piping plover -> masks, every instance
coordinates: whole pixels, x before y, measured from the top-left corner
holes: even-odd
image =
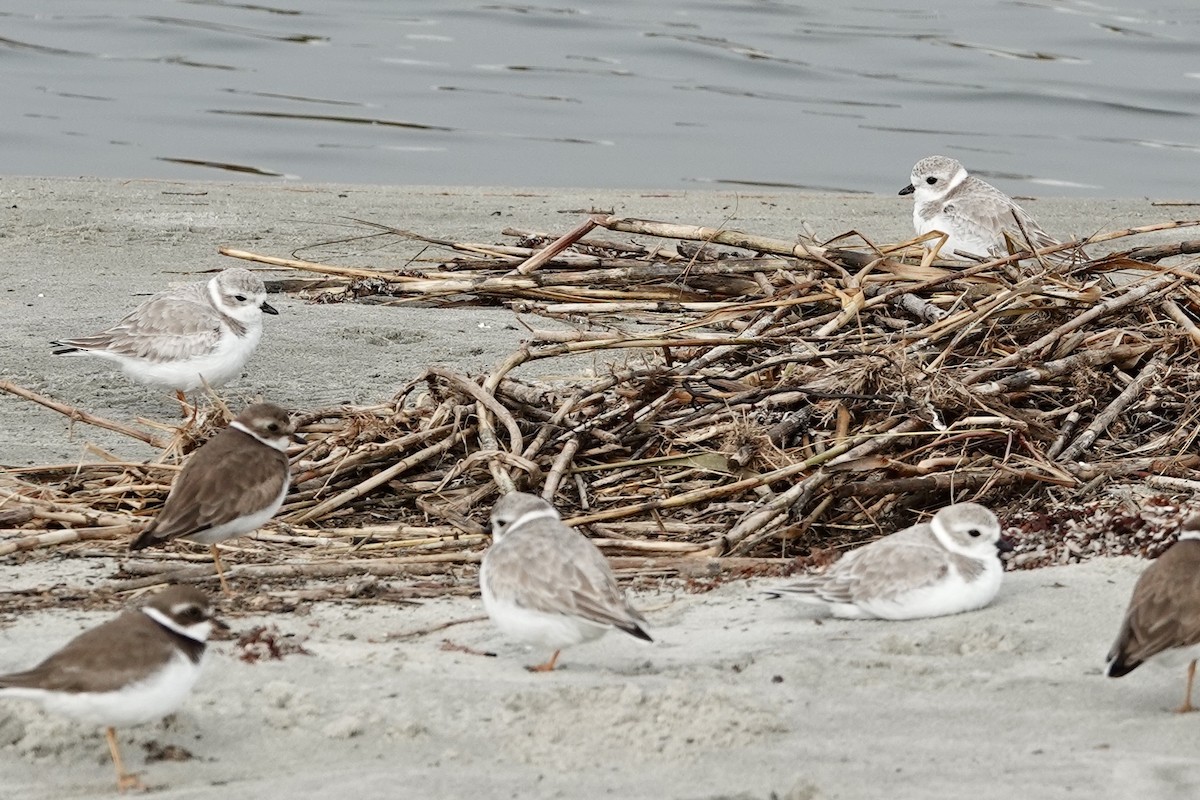
[[[849,552],[823,572],[769,591],[790,594],[805,602],[826,607],[833,616],[842,618],[902,620],[947,615],[978,609],[991,602],[1000,586],[1004,569],[997,552],[1012,548],[1001,536],[1000,524],[992,512],[977,503],[958,503],[939,510],[928,523],[919,523]]]
[[[900,195],[914,194],[913,222],[918,236],[937,230],[947,235],[947,241],[941,246],[940,255],[949,258],[961,257],[967,254],[986,257],[1002,256],[1007,253],[1004,232],[1023,247],[1027,236],[1035,249],[1057,244],[1027,213],[1002,191],[979,179],[969,175],[961,163],[949,157],[934,155],[918,161],[912,170],[910,184],[899,191]],[[937,246],[939,240],[935,238],[923,242],[927,250]],[[1060,253],[1049,257],[1056,260],[1070,259],[1070,254]]]
[[[137,382],[173,389],[180,395],[205,385],[218,386],[239,375],[243,366],[258,345],[262,332],[262,313],[277,314],[276,309],[266,302],[266,290],[260,278],[249,270],[234,268],[224,270],[206,282],[191,283],[155,294],[114,325],[94,335],[51,342],[57,347],[55,354],[94,355],[116,363],[128,377]]]
[[[200,674],[207,638],[213,627],[228,627],[214,618],[208,598],[195,587],[172,586],[159,593],[139,609],[130,609],[110,621],[84,632],[30,670],[0,676],[0,697],[38,700],[46,710],[104,728],[111,756],[118,775],[118,789],[143,788],[136,774],[125,772],[114,729],[142,724],[173,713],[183,702]]]
[[[302,441],[286,411],[271,403],[250,405],[224,430],[214,436],[192,454],[170,490],[166,502],[153,523],[138,535],[130,545],[132,551],[180,537],[210,546],[222,587],[226,594],[230,593],[222,570],[216,543],[257,530],[274,516],[282,505],[290,483],[289,461],[285,453],[290,440]]]
[[[588,539],[563,523],[553,505],[539,497],[524,493],[511,493],[497,500],[491,516],[493,542],[484,557],[480,571],[480,584],[484,608],[501,632],[523,642],[555,649],[548,662],[527,668],[538,673],[553,670],[562,648],[600,637],[612,627],[649,642],[645,618],[629,605],[601,551]]]
[[[1188,665],[1185,701],[1176,711],[1182,713],[1196,710],[1191,699],[1197,661],[1200,656],[1200,518],[1194,517],[1185,522],[1177,542],[1150,564],[1136,582],[1119,634],[1107,658],[1106,675],[1114,678],[1126,675],[1151,657],[1165,666]]]

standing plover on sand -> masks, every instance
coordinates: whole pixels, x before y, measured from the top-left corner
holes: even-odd
[[[175,390],[182,403],[185,394],[206,384],[216,387],[237,376],[261,339],[263,313],[278,314],[266,300],[266,290],[260,278],[249,270],[234,268],[222,271],[208,281],[187,284],[155,294],[111,327],[92,335],[52,342],[56,354],[92,355],[114,362],[134,381]]]
[[[1163,666],[1176,667],[1187,663],[1186,699],[1176,711],[1182,713],[1196,710],[1192,703],[1192,692],[1197,662],[1200,657],[1200,517],[1193,517],[1185,521],[1177,542],[1150,564],[1136,582],[1119,634],[1108,656],[1106,674],[1114,678],[1124,676],[1151,658]]]
[[[0,697],[36,700],[51,712],[104,728],[110,754],[117,772],[119,790],[143,787],[137,775],[126,771],[119,751],[115,728],[140,725],[171,714],[182,704],[200,674],[207,639],[213,627],[228,627],[213,617],[209,599],[198,589],[187,586],[172,586],[160,592],[139,609],[128,610],[112,620],[84,632],[30,670],[0,676]]]
[[[484,608],[501,632],[522,642],[554,649],[548,662],[527,668],[535,672],[553,671],[562,648],[595,639],[614,627],[646,641],[652,641],[643,616],[629,605],[605,557],[591,541],[562,522],[556,509],[544,499],[527,493],[511,493],[497,500],[491,516],[493,540],[480,568],[480,584]]]
[[[939,510],[928,523],[917,524],[850,551],[823,572],[771,590],[826,608],[833,616],[842,618],[903,620],[948,615],[982,608],[993,600],[999,589],[1004,571],[998,552],[1012,548],[1001,536],[1000,522],[990,510],[976,503],[958,503]]]
[[[129,547],[133,551],[181,537],[210,547],[223,591],[230,594],[221,565],[217,542],[255,531],[273,518],[285,499],[290,483],[290,472],[286,450],[290,441],[303,441],[286,411],[274,404],[260,403],[249,406],[224,430],[217,434],[194,452],[173,484],[163,508],[151,525],[139,534]]]
[[[948,157],[935,155],[920,160],[912,169],[910,184],[899,191],[900,195],[914,194],[913,222],[919,237],[936,230],[949,237],[940,249],[940,256],[951,258],[967,255],[993,257],[1007,254],[1004,231],[1023,248],[1027,238],[1034,249],[1057,244],[1027,213],[1002,191],[979,179],[969,175],[960,162]],[[923,243],[928,250],[937,247],[939,239],[931,238]],[[1049,258],[1059,261],[1070,258],[1070,253],[1057,253]]]

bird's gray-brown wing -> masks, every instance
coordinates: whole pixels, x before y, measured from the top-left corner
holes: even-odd
[[[1144,661],[1168,649],[1200,644],[1200,540],[1184,540],[1176,543],[1145,570],[1136,583],[1121,629],[1109,655],[1110,674],[1123,675]]]
[[[546,613],[576,616],[601,625],[610,625],[647,640],[651,639],[641,627],[647,623],[643,616],[629,605],[602,553],[586,538],[556,520],[536,520],[511,533],[489,550],[483,568],[489,589],[497,599]]]
[[[170,639],[155,622],[139,610],[128,610],[118,617],[81,634],[33,668],[27,671],[0,676],[0,687],[38,688],[62,692],[113,691],[146,676],[145,660],[166,657],[172,647]]]
[[[279,495],[289,477],[287,457],[282,453],[259,442],[237,428],[227,428],[216,435],[193,454],[174,484],[162,509],[152,524],[134,540],[130,548],[135,550],[178,537],[193,535],[229,522],[268,505]],[[268,476],[263,480],[247,480],[254,475]]]
[[[124,356],[156,362],[188,359],[208,354],[215,348],[220,338],[222,317],[206,300],[202,293],[189,286],[155,295],[111,327],[93,335],[57,341],[52,343],[63,348],[60,352],[75,350],[103,350]],[[203,291],[203,284],[197,284],[198,289]]]
[[[1008,197],[988,184],[969,176],[945,197],[940,211],[953,221],[953,226],[961,238],[971,242],[988,242],[989,252],[976,252],[978,256],[999,255],[1003,229],[1014,227],[1011,215],[1013,206]]]
[[[1057,239],[1045,232],[1032,217],[1019,206],[1013,203],[1008,223],[1004,228],[1010,232],[1011,238],[1023,247],[1031,243],[1034,249],[1055,245],[1060,243]],[[1055,258],[1061,254],[1052,254]],[[1027,236],[1029,241],[1025,241]]]
[[[984,181],[970,176],[946,197],[943,212],[954,220],[956,227],[984,240],[1000,239],[1002,231],[1007,231],[1012,239],[1022,245],[1026,245],[1026,235],[1036,249],[1056,244],[1059,242],[1044,231],[1031,216],[1002,192]],[[993,255],[1003,255],[998,241]],[[989,255],[984,252],[976,255]]]
[[[849,553],[821,574],[810,576],[777,590],[789,592],[814,595],[827,602],[852,604],[864,600],[889,600],[929,586],[944,578],[950,570],[950,556],[937,542],[927,524],[920,524],[890,535]]]

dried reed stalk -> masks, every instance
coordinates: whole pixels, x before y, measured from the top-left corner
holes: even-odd
[[[522,234],[519,247],[452,242],[372,224],[372,231],[453,252],[434,264],[423,250],[395,271],[320,264],[223,249],[226,255],[330,276],[341,288],[319,299],[336,302],[369,293],[408,300],[497,303],[550,315],[588,314],[603,330],[533,331],[530,341],[480,377],[432,367],[399,389],[390,402],[303,411],[299,417],[311,443],[294,458],[294,489],[274,527],[231,546],[232,574],[261,581],[335,580],[353,576],[456,575],[478,563],[491,502],[510,487],[543,493],[633,576],[720,576],[856,542],[907,523],[948,502],[974,498],[1007,515],[1098,497],[1112,481],[1146,480],[1160,491],[1191,492],[1200,482],[1195,448],[1200,412],[1200,295],[1194,263],[1135,261],[1138,252],[1162,259],[1196,251],[1190,243],[1132,248],[1068,266],[1041,259],[1076,243],[966,265],[937,262],[911,242],[877,245],[858,233],[827,243],[786,241],[719,228],[592,215],[562,236]],[[0,557],[45,551],[114,556],[164,501],[171,472],[156,465],[112,463],[9,467],[0,476]],[[160,424],[158,437],[0,382],[10,393],[163,448],[186,450],[226,421],[214,412],[189,428]],[[125,561],[124,591],[171,579],[205,580],[208,565],[179,567],[190,558],[163,553],[157,560]],[[571,378],[569,367],[550,367],[554,381],[531,380],[519,368],[584,354],[608,365],[597,376]],[[1179,221],[1097,234],[1085,246],[1199,223]],[[634,242],[588,239],[597,229],[640,237]],[[1108,272],[1139,272],[1142,278],[1112,286]],[[634,335],[621,331],[632,320],[655,325]]]

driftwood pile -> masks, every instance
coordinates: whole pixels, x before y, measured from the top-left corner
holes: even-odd
[[[376,406],[299,410],[308,444],[293,454],[295,486],[273,528],[229,544],[233,574],[269,579],[406,574],[446,575],[478,559],[486,545],[485,520],[497,494],[514,486],[552,497],[570,524],[583,526],[628,575],[686,575],[698,582],[729,574],[793,567],[907,524],[950,501],[975,500],[990,505],[1010,525],[1021,565],[1055,563],[1099,552],[1147,551],[1172,532],[1180,498],[1200,489],[1197,423],[1200,419],[1200,275],[1186,255],[1200,251],[1200,241],[1126,249],[1095,259],[1069,245],[977,263],[945,265],[911,241],[882,247],[849,234],[832,243],[786,242],[738,232],[595,215],[561,238],[520,231],[516,246],[448,242],[382,227],[378,234],[410,237],[457,253],[386,269],[348,268],[226,250],[225,255],[321,275],[279,282],[320,302],[503,304],[572,323],[569,328],[530,329],[528,343],[484,376],[431,368]],[[179,429],[148,431],[90,418],[167,448],[161,463],[97,463],[18,468],[0,471],[0,558],[51,546],[81,553],[119,552],[162,503],[183,454],[229,419],[219,404]],[[126,588],[148,585],[192,555],[179,548],[124,563]],[[1090,252],[1122,246],[1127,236],[1199,225],[1185,220],[1097,235],[1082,243]],[[576,378],[580,354],[606,365],[597,374]],[[0,387],[53,406],[18,386]],[[210,571],[198,549],[196,576]]]

